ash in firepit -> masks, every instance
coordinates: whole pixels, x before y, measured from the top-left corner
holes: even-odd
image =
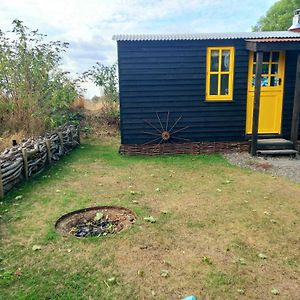
[[[55,225],[56,230],[63,235],[72,235],[80,238],[87,237],[97,237],[104,236],[108,234],[114,234],[119,232],[130,227],[134,223],[136,218],[133,212],[126,208],[115,206],[100,206],[94,207],[86,208],[69,213],[60,217],[57,221]]]
[[[97,213],[94,218],[95,219],[89,220],[85,219],[76,224],[77,225],[72,228],[71,227],[70,233],[76,236],[77,237],[82,237],[97,236],[97,237],[106,235],[110,233],[115,233],[115,231],[119,222],[119,220],[109,220],[109,219],[107,215],[105,216],[101,213]]]

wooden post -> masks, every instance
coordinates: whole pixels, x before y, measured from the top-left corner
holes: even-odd
[[[259,51],[256,54],[256,63],[255,84],[254,101],[253,108],[252,129],[251,151],[251,153],[252,157],[257,155],[257,145],[258,135],[259,115],[260,102],[261,82],[262,65],[263,57],[263,52]]]
[[[80,137],[80,129],[78,125],[77,127],[77,134],[78,144],[82,143],[81,142]]]
[[[28,161],[27,152],[26,148],[22,148],[23,163],[24,167],[24,172],[25,178],[27,181],[29,177],[28,174]]]
[[[46,139],[45,142],[47,150],[47,154],[48,164],[51,165],[51,160],[52,156],[51,149],[51,144],[49,139]]]
[[[58,132],[59,139],[60,139],[61,153],[59,154],[63,155],[64,153],[64,146],[62,132]]]
[[[293,108],[292,120],[291,129],[291,140],[296,148],[296,150],[299,131],[299,124],[300,104],[300,53],[299,51],[297,58],[296,78],[295,83],[294,99]]]
[[[2,179],[1,164],[1,160],[0,162],[0,199],[3,199],[4,197],[4,189]]]

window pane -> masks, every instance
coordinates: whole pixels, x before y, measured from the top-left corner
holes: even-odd
[[[217,95],[218,93],[218,75],[216,74],[211,74],[210,77],[210,95]]]
[[[211,53],[211,62],[210,71],[218,71],[219,63],[219,51],[217,50],[212,50]]]
[[[268,74],[269,70],[269,64],[263,64],[262,69],[262,74]]]
[[[270,81],[270,86],[278,86],[279,84],[279,78],[276,76],[271,76]]]
[[[269,77],[267,76],[262,76],[261,81],[261,86],[264,87],[268,86],[268,81]]]
[[[229,71],[230,63],[230,51],[228,50],[223,50],[222,53],[222,60],[221,71],[227,72]]]
[[[279,52],[272,52],[272,62],[278,62],[279,60]]]
[[[264,63],[262,66],[262,74],[268,74],[269,72],[269,64]],[[256,72],[256,64],[257,63],[253,64],[253,74],[257,73]]]
[[[278,74],[278,64],[272,64],[271,70],[271,74]]]
[[[267,76],[262,76],[261,81],[261,87],[264,87],[268,86],[268,81],[269,77]],[[252,87],[256,86],[255,85],[255,75],[253,75],[252,78]]]
[[[224,74],[222,75],[221,76],[221,95],[228,95],[229,93],[228,85],[229,83],[229,76],[228,74]]]
[[[270,52],[264,52],[263,55],[263,62],[269,62],[270,60]]]

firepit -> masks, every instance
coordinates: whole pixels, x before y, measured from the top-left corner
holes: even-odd
[[[135,221],[136,217],[134,213],[130,210],[126,208],[115,206],[100,206],[96,207],[92,207],[74,211],[64,215],[58,219],[55,225],[56,231],[65,236],[68,235],[72,235],[79,238],[86,237],[96,237],[105,236],[108,234],[114,234],[130,227]]]

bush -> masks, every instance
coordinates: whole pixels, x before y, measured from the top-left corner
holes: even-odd
[[[103,105],[100,111],[99,117],[103,123],[104,123],[107,125],[115,125],[119,127],[120,117],[119,104],[115,102],[104,101],[103,104]]]
[[[13,22],[12,38],[9,34],[0,31],[0,134],[5,132],[10,133],[18,132],[22,130],[30,134],[38,134],[48,127],[54,127],[68,120],[70,107],[80,92],[79,83],[78,79],[74,80],[70,79],[67,72],[63,72],[59,67],[62,53],[66,51],[68,44],[58,41],[45,42],[45,36],[36,31],[29,31],[27,27],[18,19]]]

